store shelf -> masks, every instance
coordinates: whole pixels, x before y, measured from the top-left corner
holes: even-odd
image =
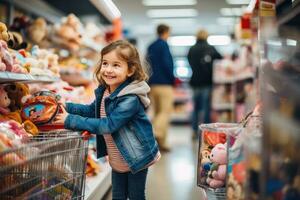
[[[215,79],[213,80],[214,84],[230,84],[234,83],[235,80],[232,78],[224,79],[220,78],[222,79]]]
[[[9,83],[19,81],[17,82],[33,83],[46,82],[44,83],[55,82],[57,81],[61,78],[56,77],[52,77],[44,75],[39,75],[23,74],[7,72],[0,72],[0,83]]]
[[[216,111],[221,110],[233,110],[234,108],[234,104],[230,103],[222,103],[218,104],[214,104],[212,105],[212,109]]]
[[[85,195],[85,199],[88,200],[98,200],[103,198],[103,197],[111,186],[111,174],[112,170],[108,162],[104,162],[106,163],[101,164],[101,172],[96,176],[92,177],[88,177],[86,178]]]
[[[188,112],[184,113],[173,113],[171,116],[171,123],[186,123],[190,122],[190,113]]]

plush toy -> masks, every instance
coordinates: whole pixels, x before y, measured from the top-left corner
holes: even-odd
[[[219,143],[221,144],[217,144],[212,150],[210,155],[210,159],[212,163],[213,163],[209,172],[207,180],[207,184],[212,188],[219,188],[224,186],[225,184],[226,172],[227,156],[227,152],[226,145]]]
[[[8,32],[9,34],[9,40],[7,42],[9,48],[17,50],[22,49],[28,48],[27,47],[27,43],[23,41],[23,38],[21,34],[17,32]]]
[[[206,183],[207,175],[208,177],[208,172],[210,169],[211,164],[210,157],[210,150],[208,149],[204,149],[203,151],[202,149],[201,155],[201,159],[200,163],[201,161],[200,172],[200,181],[203,185],[204,184]]]
[[[11,102],[9,97],[8,96],[7,92],[5,91],[3,86],[0,86],[0,114],[4,115],[9,113],[10,112],[9,108],[8,108]]]
[[[21,109],[23,104],[22,102],[22,98],[30,94],[28,85],[21,83],[16,83],[8,85],[5,88],[6,92],[8,93],[8,97],[11,99],[11,103],[9,107],[11,111],[16,111]]]
[[[15,83],[15,85],[9,85],[5,87],[11,90],[9,90],[10,93],[8,94],[4,87],[0,87],[0,120],[11,120],[21,124],[27,132],[33,134],[31,135],[36,135],[38,134],[38,130],[36,126],[30,121],[28,120],[22,121],[22,119],[20,113],[21,105],[22,107],[21,99],[25,94],[29,94],[29,90],[27,86],[24,84],[19,83]],[[13,108],[13,112],[9,109],[9,105]],[[11,121],[12,127],[16,127],[14,123],[12,122]],[[11,98],[11,100],[9,96],[13,97]]]
[[[60,42],[64,45],[72,50],[77,50],[79,47],[81,43],[81,37],[80,30],[81,24],[79,20],[74,14],[69,14],[66,19],[59,27],[56,31],[57,36],[60,37],[61,41]]]
[[[37,18],[28,28],[28,35],[30,40],[36,44],[40,44],[46,38],[47,34],[47,24],[44,18]]]
[[[21,65],[14,54],[14,51],[10,52],[9,53],[8,47],[5,41],[1,40],[0,41],[0,52],[1,68],[4,68],[4,64],[5,66],[5,70],[2,71],[7,71],[17,73],[28,73],[28,71],[24,68]]]
[[[8,41],[9,40],[9,36],[8,32],[7,27],[4,23],[0,22],[0,40]]]

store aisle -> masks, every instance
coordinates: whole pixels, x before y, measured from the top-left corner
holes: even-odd
[[[168,142],[172,150],[170,153],[164,153],[160,161],[152,167],[150,168],[148,177],[147,186],[147,200],[204,200],[204,198],[200,188],[196,186],[196,172],[197,154],[198,144],[195,142],[191,142],[191,129],[187,126],[172,126],[169,131],[169,135]],[[109,194],[104,200],[111,199],[111,194]]]

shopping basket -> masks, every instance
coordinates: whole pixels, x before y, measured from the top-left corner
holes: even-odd
[[[71,131],[61,131],[59,132],[44,133],[36,137],[31,138],[30,142],[17,148],[11,149],[0,153],[0,199],[6,200],[13,199],[84,199],[85,174],[86,162],[88,150],[88,141],[81,138],[83,137]]]

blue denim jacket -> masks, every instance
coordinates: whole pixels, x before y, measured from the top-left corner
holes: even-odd
[[[105,110],[108,117],[100,118],[100,103],[106,87],[102,86],[98,87],[95,91],[96,100],[89,105],[67,103],[66,109],[69,114],[65,122],[65,128],[76,130],[86,130],[97,135],[97,156],[100,157],[107,155],[106,146],[103,135],[106,134],[111,134],[118,149],[133,173],[135,173],[143,168],[153,161],[158,152],[158,146],[154,138],[152,126],[145,112],[145,106],[149,105],[150,101],[147,97],[147,93],[150,89],[148,85],[144,82],[140,82],[138,83],[127,80],[118,87],[109,97],[105,99]]]

